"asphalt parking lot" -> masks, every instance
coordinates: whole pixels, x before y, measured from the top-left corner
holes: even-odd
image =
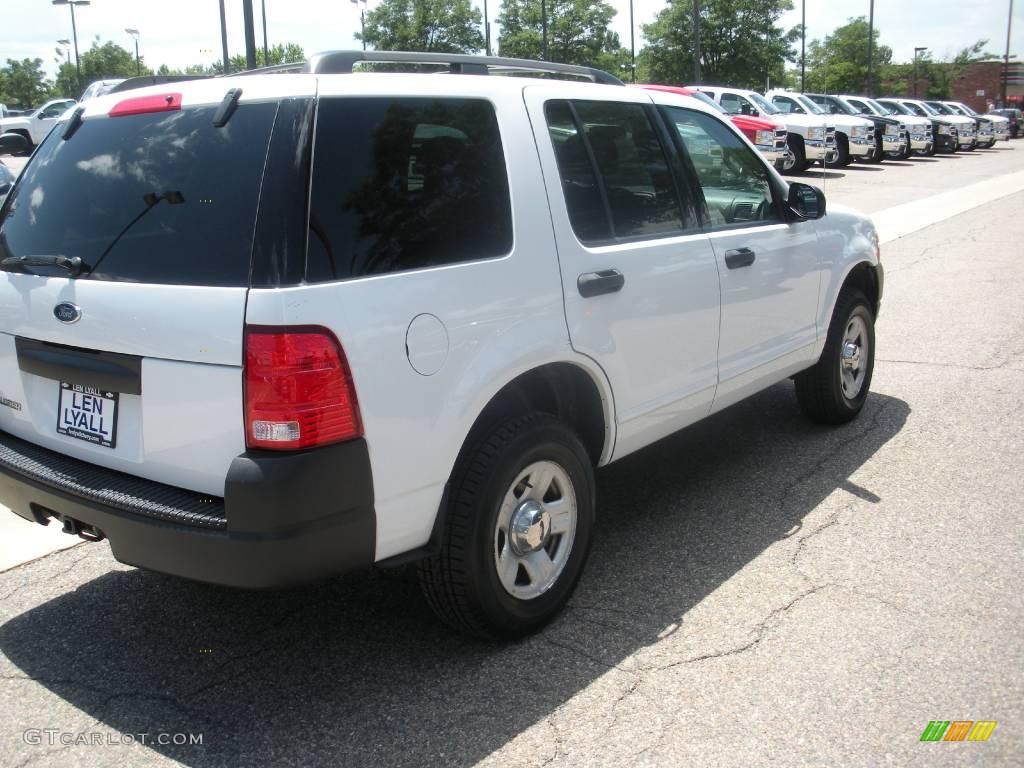
[[[121,566],[103,545],[82,544],[0,572],[0,762],[6,765],[373,765],[377,766],[694,765],[1019,765],[1024,749],[1024,504],[1024,196],[1016,191],[883,245],[887,289],[877,329],[878,356],[872,394],[860,419],[838,430],[815,427],[801,416],[788,381],[598,472],[598,530],[589,565],[566,613],[543,633],[516,645],[484,644],[454,635],[434,621],[408,570],[356,574],[308,589],[256,594],[196,584]],[[831,201],[875,212],[1024,170],[1024,141],[994,150],[813,173]],[[920,734],[934,720],[997,720],[985,743],[921,743]],[[201,735],[202,744],[158,744],[159,735]]]

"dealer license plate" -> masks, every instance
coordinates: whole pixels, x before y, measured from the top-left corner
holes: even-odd
[[[117,413],[119,400],[119,393],[73,383],[61,382],[59,395],[57,433],[82,440],[105,447],[114,448],[116,444]]]

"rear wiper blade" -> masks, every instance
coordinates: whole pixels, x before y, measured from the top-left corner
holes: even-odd
[[[13,256],[4,258],[0,263],[0,269],[7,270],[17,267],[57,267],[68,271],[72,277],[76,277],[82,273],[85,265],[79,256],[70,257],[59,255],[29,255],[17,257]]]

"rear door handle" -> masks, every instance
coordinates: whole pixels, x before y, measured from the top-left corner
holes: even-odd
[[[744,247],[737,249],[729,250],[725,252],[725,261],[728,269],[735,269],[749,266],[753,264],[755,260],[755,252],[749,248]]]
[[[585,298],[616,292],[623,288],[625,280],[623,274],[616,269],[607,269],[605,270],[581,274],[578,278],[577,284],[580,295]]]

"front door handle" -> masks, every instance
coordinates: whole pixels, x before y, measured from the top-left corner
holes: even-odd
[[[725,261],[728,269],[735,269],[749,266],[753,264],[755,260],[755,252],[749,248],[744,247],[737,249],[729,250],[725,252]]]
[[[625,280],[623,274],[616,269],[607,269],[605,270],[581,274],[578,278],[577,284],[580,295],[585,298],[616,292],[623,288]]]

